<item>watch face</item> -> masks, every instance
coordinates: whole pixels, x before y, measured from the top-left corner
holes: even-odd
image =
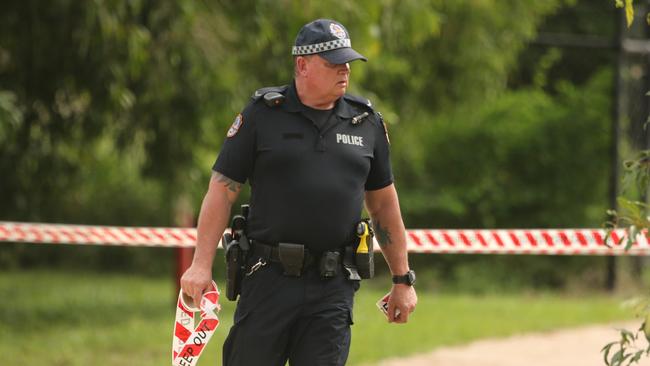
[[[408,280],[407,284],[413,285],[416,281],[416,276],[414,271],[412,270],[411,270],[407,272]]]
[[[393,276],[393,283],[398,284],[403,284],[412,285],[415,283],[416,279],[415,273],[412,269],[405,274],[406,275],[398,276]]]

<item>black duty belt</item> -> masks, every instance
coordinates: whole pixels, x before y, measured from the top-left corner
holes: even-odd
[[[299,276],[308,268],[312,266],[318,266],[323,277],[330,277],[334,276],[338,273],[338,269],[343,263],[343,256],[341,250],[326,251],[321,253],[317,253],[309,250],[304,245],[287,243],[281,243],[274,245],[263,243],[256,240],[251,240],[251,252],[254,257],[257,257],[267,262],[277,262],[282,264],[285,275],[292,276]]]
[[[253,256],[258,257],[271,262],[276,262],[281,263],[280,252],[278,245],[274,245],[265,243],[255,240],[251,240],[252,254]],[[306,268],[311,265],[317,262],[319,255],[315,254],[307,248],[304,248],[303,268]]]

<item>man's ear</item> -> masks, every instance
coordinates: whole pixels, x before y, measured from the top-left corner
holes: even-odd
[[[307,68],[308,58],[303,56],[298,56],[296,59],[296,70],[298,75],[304,76],[306,73]]]

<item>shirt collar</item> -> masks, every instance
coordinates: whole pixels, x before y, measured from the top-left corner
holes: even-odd
[[[284,109],[290,112],[299,112],[304,110],[304,106],[301,102],[298,97],[297,92],[295,85],[295,80],[289,86],[286,93],[286,99],[283,105]]]
[[[284,109],[290,112],[300,112],[304,111],[307,107],[301,102],[298,96],[294,80],[290,85],[286,93],[286,99],[283,105]],[[357,114],[353,107],[343,98],[339,98],[335,105],[334,109],[336,114],[341,117],[346,118],[351,118]]]

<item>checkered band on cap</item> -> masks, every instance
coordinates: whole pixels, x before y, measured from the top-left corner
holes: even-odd
[[[351,47],[351,43],[350,39],[338,39],[330,41],[316,44],[297,46],[293,46],[292,55],[296,56],[301,55],[306,55],[313,54],[336,49],[343,48],[347,48]]]

